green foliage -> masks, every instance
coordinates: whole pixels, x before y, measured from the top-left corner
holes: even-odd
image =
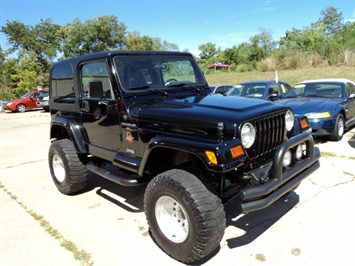
[[[35,58],[33,59],[42,64],[41,69],[43,71],[48,71],[51,62],[56,55],[59,49],[62,39],[60,32],[61,26],[52,23],[51,19],[47,19],[45,20],[41,20],[40,23],[33,26],[25,26],[22,22],[16,21],[8,21],[5,26],[1,26],[1,31],[8,36],[8,41],[12,46],[11,50],[14,51],[24,50],[32,52],[35,54]]]
[[[199,46],[198,48],[201,52],[200,51],[199,57],[203,60],[209,60],[209,62],[213,63],[216,59],[220,50],[216,48],[216,45],[212,43],[207,43]]]
[[[125,45],[124,49],[127,50],[152,50],[153,48],[154,43],[153,39],[148,36],[140,36],[140,34],[138,31],[134,31],[128,33],[125,39]]]
[[[124,45],[124,40],[126,32],[126,26],[123,22],[119,22],[116,16],[100,16],[94,19],[88,20],[84,23],[78,18],[74,19],[72,23],[69,23],[62,28],[63,42],[61,49],[65,58],[75,56],[108,50],[122,49]]]
[[[6,35],[8,43],[12,46],[5,52],[0,46],[0,99],[8,99],[34,89],[38,86],[48,87],[49,67],[60,53],[62,59],[74,56],[107,50],[158,50],[179,51],[178,45],[164,41],[157,37],[143,36],[137,31],[127,32],[127,26],[115,16],[100,16],[83,22],[77,18],[63,26],[52,23],[51,19],[42,20],[34,26],[28,25],[16,20],[6,22],[6,25],[1,27],[1,31]],[[329,7],[320,12],[320,18],[309,26],[302,29],[293,28],[286,31],[284,36],[278,41],[273,41],[271,32],[265,29],[260,29],[260,33],[253,36],[247,41],[221,51],[214,43],[201,44],[198,48],[200,53],[196,59],[202,70],[214,62],[229,63],[231,72],[245,73],[257,70],[266,73],[275,69],[282,70],[291,70],[306,69],[315,67],[338,66],[343,65],[355,68],[355,23],[343,23],[343,14],[333,7]],[[207,75],[213,75],[215,71],[210,71]],[[354,79],[353,75],[350,79]]]

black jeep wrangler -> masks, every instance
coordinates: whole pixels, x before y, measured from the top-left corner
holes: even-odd
[[[308,128],[307,119],[295,118],[290,108],[284,105],[253,99],[212,94],[202,73],[191,54],[179,52],[137,51],[111,51],[76,57],[55,63],[52,67],[50,75],[50,109],[51,115],[49,165],[53,181],[62,194],[74,194],[86,187],[89,171],[124,186],[146,185],[144,200],[144,207],[151,235],[160,247],[173,258],[185,263],[197,262],[212,253],[219,245],[224,233],[226,221],[224,205],[232,199],[239,214],[265,208],[287,193],[295,189],[301,181],[318,168],[320,153],[310,134],[304,131]],[[115,174],[107,170],[106,164],[116,166],[118,170]]]

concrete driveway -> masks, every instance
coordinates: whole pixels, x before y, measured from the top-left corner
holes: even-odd
[[[74,196],[65,196],[58,192],[51,179],[48,166],[47,157],[49,143],[49,114],[42,111],[33,111],[24,113],[0,113],[0,142],[1,150],[0,187],[1,204],[0,213],[0,265],[175,265],[183,265],[165,254],[155,245],[149,235],[143,208],[143,197],[144,187],[122,187],[91,174],[88,187],[84,192]],[[346,134],[341,142],[317,142],[322,152],[321,167],[301,184],[295,192],[284,197],[266,209],[235,217],[233,203],[226,205],[227,227],[220,249],[203,265],[355,265],[355,129]]]

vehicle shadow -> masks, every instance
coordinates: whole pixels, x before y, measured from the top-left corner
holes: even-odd
[[[236,209],[232,201],[225,207],[226,213],[227,222],[226,227],[231,226],[241,230],[244,234],[231,238],[227,239],[227,245],[231,249],[246,245],[251,243],[265,232],[281,218],[287,214],[291,210],[299,203],[299,196],[294,192],[290,192],[292,193],[287,194],[266,208],[261,210],[252,212],[242,215],[236,219]]]
[[[117,184],[111,181],[101,177],[93,173],[89,173],[88,184],[84,192],[95,191],[97,195],[105,199],[123,209],[129,212],[133,213],[137,213],[144,212],[144,192],[147,184],[143,184],[139,186],[134,186],[130,187]],[[105,168],[114,173],[115,171],[114,167],[110,166],[106,166]]]
[[[349,146],[350,146],[355,149],[355,134],[348,140]]]
[[[295,192],[291,192],[272,204],[267,208],[242,215],[237,214],[236,200],[233,200],[225,206],[226,220],[226,227],[234,227],[244,232],[244,234],[233,237],[227,239],[227,246],[231,249],[246,245],[251,243],[265,232],[281,218],[287,214],[291,210],[299,203],[299,197]],[[89,176],[88,185],[84,192],[95,191],[97,195],[125,210],[132,213],[139,213],[144,212],[144,194],[147,184],[138,186],[130,187],[122,186],[98,176],[90,172]],[[219,247],[207,257],[195,264],[191,265],[201,265],[207,262],[219,253],[221,247]],[[115,171],[114,167],[110,166],[104,167],[113,173]]]

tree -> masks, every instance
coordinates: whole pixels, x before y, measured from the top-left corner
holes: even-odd
[[[250,38],[250,42],[255,46],[257,46],[261,47],[266,55],[269,55],[274,47],[275,47],[275,43],[272,38],[272,32],[266,29],[262,28],[260,29],[260,33]]]
[[[52,61],[56,56],[62,41],[61,31],[61,26],[52,23],[51,19],[41,20],[40,23],[33,26],[29,26],[22,23],[16,20],[14,21],[7,21],[6,26],[1,26],[1,31],[5,34],[10,45],[12,45],[11,50],[12,52],[22,50],[33,52],[35,56],[34,60],[42,65],[40,72],[48,71]]]
[[[162,46],[166,49],[164,50],[173,51],[179,51],[179,46],[176,44],[165,41],[163,41]]]
[[[125,44],[124,49],[127,50],[153,50],[153,46],[154,44],[153,39],[148,36],[140,36],[140,34],[138,31],[134,31],[128,33],[125,39]]]
[[[65,58],[80,55],[97,52],[110,50],[123,49],[125,36],[127,27],[123,22],[119,22],[117,16],[100,16],[94,19],[88,20],[83,23],[78,18],[74,19],[72,23],[69,23],[63,27],[63,44],[61,48]]]
[[[342,12],[338,13],[338,9],[334,7],[329,7],[321,11],[322,18],[321,18],[317,21],[325,26],[325,32],[328,37],[329,38],[334,35],[341,31],[341,30],[343,26],[342,21],[343,21]]]
[[[199,46],[198,45],[198,50],[201,51],[199,55],[199,56],[202,60],[206,60],[213,59],[217,58],[217,57],[219,50],[217,49],[215,44],[211,43],[205,43],[207,44],[203,44]]]
[[[33,52],[22,49],[18,54],[18,58],[13,58],[9,59],[5,62],[4,67],[3,73],[10,91],[11,91],[10,95],[13,96],[18,97],[29,91],[35,90],[39,85],[46,87],[48,86],[47,79],[48,81],[48,73],[45,74],[45,77],[39,74],[41,67],[41,63],[35,60],[36,54]]]

